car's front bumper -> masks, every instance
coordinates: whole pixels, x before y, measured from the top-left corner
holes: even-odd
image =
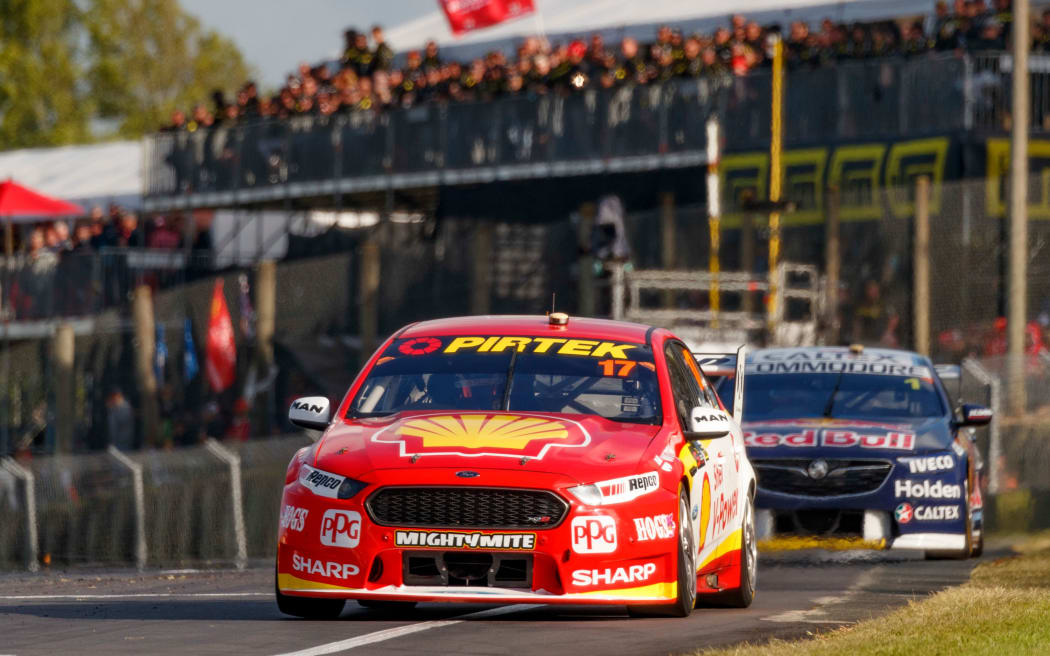
[[[678,504],[676,494],[660,489],[630,503],[598,507],[583,506],[566,494],[560,494],[571,505],[565,517],[556,527],[539,530],[478,531],[443,527],[395,527],[375,525],[363,503],[373,489],[352,500],[320,498],[295,482],[286,486],[282,503],[282,521],[278,536],[277,587],[285,595],[397,601],[436,601],[489,603],[654,604],[671,602],[677,597],[677,541],[674,529],[661,536],[640,531],[634,520],[675,513]],[[439,554],[437,571],[449,560],[472,554],[481,559],[495,557],[528,562],[529,577],[504,586],[494,577],[475,570],[469,586],[447,570],[430,573],[445,581],[454,580],[460,584],[406,584],[411,555],[425,561],[429,554]],[[585,528],[601,535],[588,548],[586,539],[579,534]],[[344,519],[341,534],[335,537],[331,520],[333,514]]]

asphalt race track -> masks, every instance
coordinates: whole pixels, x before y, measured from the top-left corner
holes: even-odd
[[[579,654],[687,654],[699,647],[802,636],[881,614],[916,597],[965,581],[976,561],[925,561],[917,554],[852,552],[761,555],[758,592],[754,605],[748,610],[701,609],[687,619],[629,619],[623,607],[488,606],[424,604],[408,615],[387,615],[363,609],[350,601],[338,621],[305,621],[280,615],[272,598],[273,569],[261,566],[241,572],[184,570],[140,573],[130,570],[50,572],[42,575],[12,574],[0,576],[0,654],[22,656],[40,654],[299,654],[303,656],[340,653],[379,654]]]

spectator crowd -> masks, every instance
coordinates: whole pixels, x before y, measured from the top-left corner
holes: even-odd
[[[15,258],[7,262],[0,280],[0,315],[11,319],[24,320],[87,314],[108,305],[120,303],[126,295],[127,269],[122,264],[120,249],[139,248],[173,251],[185,248],[185,223],[182,215],[153,217],[142,222],[135,212],[111,204],[107,213],[99,206],[94,207],[88,216],[70,222],[59,220],[29,225],[18,231],[13,245]],[[209,248],[207,233],[196,231],[192,248]],[[101,259],[89,257],[97,254],[105,255]]]
[[[512,58],[497,49],[468,63],[445,58],[434,40],[427,43],[422,51],[410,50],[401,58],[387,42],[379,25],[366,32],[346,30],[344,54],[338,62],[326,62],[313,66],[302,64],[272,96],[263,95],[255,82],[248,81],[231,100],[220,91],[213,92],[212,108],[201,102],[188,113],[176,110],[167,129],[192,131],[247,120],[411,106],[429,102],[487,101],[507,95],[552,93],[718,75],[746,75],[749,71],[771,65],[773,35],[782,33],[780,25],[764,25],[735,14],[726,26],[719,27],[711,34],[688,34],[668,26],[660,27],[650,44],[626,36],[616,44],[607,43],[599,33],[587,39],[556,43],[534,36],[523,39]],[[892,56],[919,57],[930,52],[1005,50],[1014,27],[1011,0],[955,0],[952,8],[944,1],[936,3],[933,16],[843,25],[825,18],[816,30],[803,21],[792,22],[783,38],[788,67],[825,66],[839,61]],[[1029,28],[1034,50],[1050,53],[1050,8]]]

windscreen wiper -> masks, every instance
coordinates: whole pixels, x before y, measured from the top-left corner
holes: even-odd
[[[840,387],[845,371],[845,365],[840,371],[830,396],[825,405],[823,412],[823,417],[831,417],[834,406],[836,396],[840,389]]]

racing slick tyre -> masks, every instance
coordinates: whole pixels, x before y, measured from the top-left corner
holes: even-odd
[[[757,539],[755,525],[754,504],[753,497],[749,497],[748,501],[745,506],[741,529],[741,548],[740,581],[739,587],[709,596],[703,595],[702,603],[721,607],[746,608],[752,604],[755,595],[757,584]]]
[[[309,619],[337,619],[345,606],[345,599],[331,599],[300,597],[283,595],[277,585],[276,576],[275,577],[275,594],[278,608],[283,614]]]
[[[695,564],[692,520],[689,509],[689,503],[686,493],[683,489],[680,494],[678,517],[679,532],[677,566],[677,600],[671,604],[627,606],[628,614],[633,617],[688,617],[695,606],[697,593],[697,573]]]
[[[966,499],[965,518],[965,538],[964,547],[960,550],[927,550],[924,555],[926,560],[963,560],[968,558],[972,555],[981,555],[975,549],[973,537],[973,512],[970,502],[969,487],[968,482],[964,484],[964,498]],[[983,552],[983,530],[982,535],[981,549]]]
[[[413,609],[417,604],[417,602],[394,601],[380,600],[362,600],[360,599],[356,601],[360,606],[372,610],[381,611],[393,613],[406,612]]]

